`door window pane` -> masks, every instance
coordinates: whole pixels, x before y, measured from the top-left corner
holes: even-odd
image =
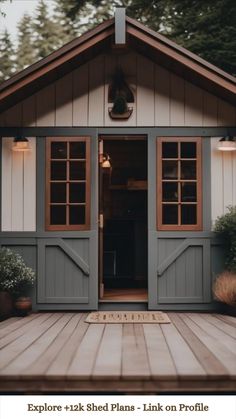
[[[162,175],[163,179],[177,179],[178,177],[178,161],[163,161],[162,168]]]
[[[163,192],[163,201],[169,202],[174,201],[172,202],[177,202],[178,200],[178,183],[176,182],[163,182],[162,190]]]
[[[181,224],[184,225],[195,225],[197,222],[197,210],[196,212],[197,206],[195,205],[191,205],[182,205],[181,208]]]
[[[66,180],[66,162],[51,161],[51,180]]]
[[[66,223],[66,206],[64,205],[51,205],[50,212],[50,217],[52,226],[53,225],[65,225]]]
[[[161,230],[200,230],[202,227],[202,203],[201,199],[202,187],[201,158],[201,139],[193,137],[171,137],[167,138],[161,138],[157,139],[157,179],[158,183],[157,188],[157,228]]]
[[[70,161],[70,175],[69,179],[72,180],[85,180],[86,178],[85,162]]]
[[[51,143],[51,158],[54,159],[66,159],[67,157],[67,143],[65,142],[56,142],[56,141]]]
[[[70,154],[69,158],[72,159],[85,159],[86,157],[86,146],[85,142],[71,142],[69,146],[70,148]]]
[[[196,183],[189,182],[187,183],[182,183],[181,186],[181,201],[186,202],[196,202],[197,200],[197,187]]]
[[[162,143],[162,158],[178,158],[178,143],[176,142],[165,142],[167,143]]]
[[[50,198],[52,203],[66,203],[66,183],[51,183],[51,191]]]
[[[189,180],[196,179],[196,161],[181,161],[181,179],[187,179]]]
[[[85,189],[85,183],[71,183],[69,186],[69,197],[70,203],[85,203],[85,194],[86,196]]]
[[[70,225],[78,225],[85,224],[85,206],[83,205],[71,205],[69,208],[69,221]]]
[[[178,205],[171,205],[165,204],[167,205],[163,205],[163,221],[162,219],[163,224],[168,225],[174,225],[178,224]]]
[[[194,142],[182,142],[181,145],[181,158],[196,158],[196,143]]]

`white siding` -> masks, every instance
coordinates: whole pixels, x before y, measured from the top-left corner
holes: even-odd
[[[98,56],[52,84],[46,87],[34,95],[0,115],[0,125],[7,126],[150,126],[206,126],[234,126],[236,122],[236,111],[233,106],[176,75],[168,71],[144,57],[131,51],[122,54],[112,53]],[[109,117],[108,108],[112,106],[108,102],[108,87],[117,65],[122,68],[127,82],[133,91],[135,99],[132,116],[127,121],[113,120]]]
[[[217,144],[220,138],[212,138],[211,143],[211,153],[212,157],[211,162],[211,177],[212,211],[212,223],[214,223],[217,217],[227,212],[227,207],[230,205],[236,205],[236,152],[222,152],[217,149]]]
[[[2,209],[1,231],[36,231],[36,142],[35,138],[29,138],[31,151],[23,153],[23,152],[12,152],[13,139],[9,138],[2,138]]]

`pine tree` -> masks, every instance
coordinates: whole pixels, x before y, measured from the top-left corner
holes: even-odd
[[[229,73],[236,74],[236,4],[235,0],[207,0],[203,1],[193,0],[169,0],[171,11],[167,19],[171,29],[170,35],[173,40],[194,52],[217,66],[222,68]]]
[[[9,32],[6,29],[0,36],[0,82],[2,82],[10,77],[11,77],[14,72],[14,67],[15,63],[14,56],[14,51]]]
[[[17,70],[19,71],[23,69],[31,64],[35,61],[35,50],[33,44],[32,21],[31,17],[26,13],[25,13],[20,21],[18,25],[18,37],[17,60]]]
[[[78,22],[76,22],[76,19],[71,19],[70,14],[76,0],[57,0],[56,5],[54,9],[54,22],[56,23],[59,35],[59,37],[61,45],[65,44],[73,39],[78,36],[79,33],[78,28]]]
[[[36,51],[36,56],[38,60],[45,57],[58,48],[60,42],[59,35],[59,31],[57,26],[55,22],[48,16],[48,12],[47,7],[43,0],[40,0],[36,10],[36,14],[35,21],[33,26],[35,33],[35,40],[34,44]]]

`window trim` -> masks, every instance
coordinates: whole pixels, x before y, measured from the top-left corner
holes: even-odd
[[[46,174],[45,183],[45,228],[48,231],[82,231],[90,229],[90,213],[91,193],[90,170],[91,159],[90,148],[90,137],[86,136],[71,137],[67,136],[61,137],[46,137],[46,155],[45,170]],[[50,225],[50,207],[51,203],[50,198],[51,168],[51,142],[85,142],[86,146],[86,153],[85,157],[86,167],[85,171],[86,177],[85,182],[86,186],[85,187],[85,224],[69,225],[70,224],[58,225]],[[70,161],[70,159],[66,159],[66,161]]]
[[[157,137],[156,157],[157,167],[157,183],[156,185],[157,201],[156,222],[157,230],[164,231],[198,231],[202,230],[202,215],[203,211],[202,206],[202,196],[203,192],[202,187],[202,137],[191,137]],[[162,196],[162,143],[166,142],[195,142],[197,151],[196,154],[196,172],[197,180],[196,178],[197,190],[197,224],[191,225],[186,225],[180,224],[176,225],[164,224],[162,222],[162,203],[163,205]],[[177,206],[181,205],[179,201]],[[179,156],[177,160],[181,160]],[[179,178],[177,181],[179,185]]]

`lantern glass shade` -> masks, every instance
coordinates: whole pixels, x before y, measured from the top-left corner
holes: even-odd
[[[110,170],[111,166],[111,162],[110,157],[108,154],[104,154],[106,155],[103,155],[102,168],[109,168]]]
[[[13,151],[17,151],[21,152],[30,151],[29,140],[27,138],[23,137],[15,137],[12,149]]]
[[[221,151],[235,151],[236,149],[236,142],[233,137],[227,136],[225,137],[224,137],[220,140],[219,140],[217,148]]]

